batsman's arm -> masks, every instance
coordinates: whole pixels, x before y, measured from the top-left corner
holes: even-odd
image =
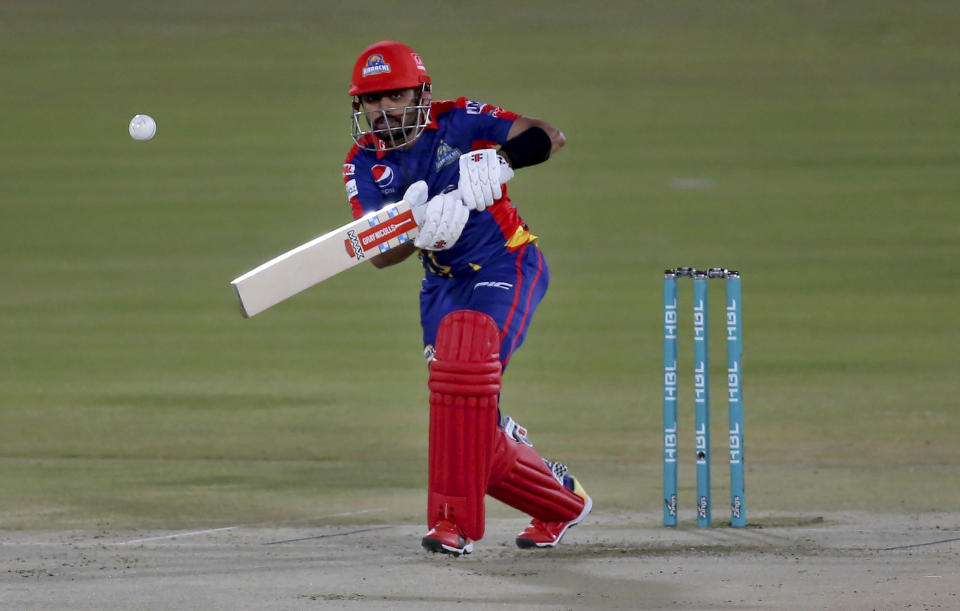
[[[506,141],[501,147],[499,152],[514,169],[542,163],[566,144],[565,134],[559,129],[540,119],[521,115],[513,123],[508,132]]]
[[[415,252],[416,248],[411,240],[385,252],[380,253],[370,259],[373,265],[378,268],[384,268],[394,265],[403,261]]]

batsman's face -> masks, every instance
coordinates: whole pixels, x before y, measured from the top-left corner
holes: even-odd
[[[404,126],[404,119],[405,107],[416,106],[416,90],[412,88],[368,93],[360,95],[360,101],[369,125],[375,130],[379,130],[400,128]]]

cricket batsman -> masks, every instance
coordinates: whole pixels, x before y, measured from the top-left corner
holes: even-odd
[[[583,520],[592,508],[592,500],[563,464],[542,459],[520,426],[509,417],[502,417],[498,406],[502,374],[515,350],[522,344],[533,315],[548,287],[549,271],[536,239],[510,200],[505,184],[516,170],[544,162],[566,143],[562,132],[546,122],[469,99],[433,101],[431,79],[419,55],[404,44],[385,40],[367,47],[355,61],[349,95],[353,97],[352,130],[354,142],[342,168],[347,194],[355,219],[402,198],[412,205],[420,236],[375,256],[372,262],[379,268],[395,265],[417,252],[425,271],[420,294],[420,312],[425,356],[428,360],[430,399],[427,528],[421,544],[429,551],[457,555],[470,553],[485,531],[485,494],[532,516],[532,521],[515,539],[520,548],[554,547],[569,528]]]

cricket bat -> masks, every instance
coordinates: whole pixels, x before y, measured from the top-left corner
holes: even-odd
[[[337,274],[363,262],[370,257],[415,239],[420,233],[409,204],[401,200],[318,237],[268,261],[230,282],[244,318],[249,318]]]

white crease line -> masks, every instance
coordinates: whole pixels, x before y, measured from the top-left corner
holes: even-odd
[[[129,545],[153,541],[170,539],[211,533],[225,531],[237,528],[237,526],[219,528],[189,532],[156,537],[146,538],[123,542],[110,544],[111,545]],[[384,511],[384,508],[372,508],[355,511],[319,516],[318,519],[349,516]]]
[[[169,539],[206,534],[231,530],[237,527],[233,526],[228,527],[224,527],[199,531],[195,531],[155,537],[134,540],[111,544],[114,545],[128,545],[145,542]]]
[[[376,512],[383,511],[385,508],[372,508],[370,509],[366,509],[350,512],[346,512],[321,516],[314,519],[319,519],[337,517],[350,516]]]

